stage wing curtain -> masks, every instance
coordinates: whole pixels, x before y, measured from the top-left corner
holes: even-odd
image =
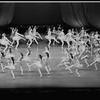
[[[84,8],[85,14],[87,17],[88,22],[93,26],[97,28],[100,28],[100,3],[84,3],[83,6],[84,4]]]
[[[100,3],[63,3],[65,4],[60,4],[61,11],[62,15],[63,21],[69,25],[73,26],[74,27],[90,26],[93,26],[97,28],[100,28]]]
[[[15,4],[11,3],[0,3],[0,26],[3,26],[9,24],[12,20],[13,17]]]
[[[81,3],[63,3],[61,4],[60,5],[61,10],[63,21],[64,19],[64,22],[74,27],[78,27],[87,26],[89,24],[87,20],[84,11],[85,13],[84,8],[83,6],[85,6]]]

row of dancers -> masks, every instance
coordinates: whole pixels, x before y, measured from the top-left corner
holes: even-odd
[[[100,42],[100,37],[97,31],[95,32],[91,32],[91,34],[87,33],[88,30],[85,30],[83,26],[80,32],[76,31],[73,29],[69,29],[67,34],[65,34],[64,29],[59,28],[58,30],[55,30],[55,26],[51,32],[51,28],[48,28],[47,33],[48,34],[44,36],[46,40],[47,38],[48,42],[48,46],[50,49],[52,40],[53,40],[53,45],[55,45],[55,43],[60,43],[61,41],[61,46],[63,50],[63,48],[65,43],[67,43],[68,49],[70,45],[71,46],[72,43],[77,43],[81,41],[81,40],[85,42],[86,44],[90,44],[92,47],[92,45],[99,46]],[[2,38],[0,40],[0,44],[5,46],[5,48],[6,46],[5,51],[9,45],[12,46],[14,46],[12,45],[16,42],[17,43],[15,47],[15,49],[18,49],[20,39],[21,40],[27,41],[25,40],[27,40],[28,49],[29,47],[30,49],[33,42],[34,40],[38,46],[38,44],[39,44],[37,40],[38,39],[44,40],[43,39],[43,38],[39,33],[38,31],[37,33],[37,28],[35,25],[33,29],[32,29],[31,25],[26,32],[25,30],[25,34],[23,35],[19,33],[17,28],[12,28],[14,27],[9,28],[13,31],[11,31],[11,36],[9,37],[13,40],[11,41],[7,38],[5,33],[2,34]]]
[[[65,53],[64,52],[64,57],[61,57],[62,60],[61,61],[58,65],[58,67],[63,65],[67,68],[64,68],[68,70],[72,73],[74,72],[70,69],[74,68],[72,67],[76,68],[75,72],[77,73],[78,77],[82,77],[81,76],[78,72],[78,70],[84,67],[84,65],[80,63],[80,60],[84,60],[85,64],[86,62],[87,67],[88,69],[88,67],[93,65],[94,64],[95,69],[98,70],[97,63],[100,62],[100,57],[99,53],[100,47],[99,49],[100,43],[100,36],[98,32],[97,31],[95,32],[91,32],[91,34],[87,33],[88,30],[85,30],[83,26],[80,32],[76,31],[75,33],[74,29],[70,30],[72,29],[69,29],[67,34],[65,34],[63,29],[59,32],[61,33],[57,33],[58,37],[57,35],[57,39],[60,39],[62,42],[62,50],[63,48],[64,42],[66,42],[68,46],[64,49]],[[93,61],[90,65],[88,62],[89,58],[93,58],[92,61]],[[47,35],[51,35],[50,28],[49,29],[49,34]],[[91,54],[89,55],[90,54],[86,55],[87,53],[87,52]],[[96,48],[94,50],[94,47],[98,47]],[[54,27],[54,31],[55,30],[54,32],[56,31]],[[85,55],[85,56],[82,55],[86,54]],[[48,46],[50,46],[49,44]]]
[[[24,40],[24,41],[28,40],[27,43],[29,49],[32,44],[34,40],[38,46],[38,44],[39,44],[37,40],[37,38],[39,38],[43,40],[43,39],[39,33],[35,31],[35,27],[33,30],[30,26],[29,28],[25,33],[25,35],[23,35],[19,33],[17,28],[10,27],[12,28],[9,29],[13,30],[11,32],[10,38],[13,40],[11,42],[7,37],[5,33],[2,33],[2,38],[0,40],[0,44],[4,46],[5,46],[5,50],[9,47],[7,46],[12,46],[13,48],[13,44],[16,42],[17,43],[15,47],[16,50],[18,50],[19,42],[20,40]]]
[[[43,76],[41,70],[41,68],[45,68],[45,71],[46,69],[48,76],[50,73],[50,71],[52,71],[51,67],[50,60],[54,58],[51,56],[50,49],[49,47],[45,47],[45,51],[40,54],[38,51],[38,46],[37,49],[36,54],[36,58],[34,59],[32,64],[30,64],[30,63],[32,59],[33,58],[29,56],[33,53],[32,52],[31,48],[27,48],[27,52],[24,56],[23,51],[19,52],[20,56],[15,62],[15,60],[16,56],[14,52],[13,51],[11,46],[8,47],[6,51],[4,51],[4,47],[1,46],[0,49],[0,61],[1,71],[4,72],[5,72],[5,69],[9,69],[10,70],[14,80],[15,78],[14,70],[18,67],[17,66],[20,68],[21,74],[21,75],[25,75],[22,73],[24,73],[24,69],[25,65],[23,67],[23,62],[25,63],[27,67],[29,72],[30,72],[32,67],[37,68],[37,69],[39,73],[41,78]],[[78,77],[82,77],[81,76],[78,71],[78,70],[83,68],[84,66],[85,65],[81,63],[80,60],[84,60],[85,64],[86,62],[87,68],[88,68],[94,64],[95,69],[98,70],[97,63],[100,62],[100,58],[99,51],[100,49],[96,48],[98,49],[92,51],[92,53],[87,49],[86,49],[85,45],[80,44],[78,48],[74,47],[77,45],[73,44],[71,48],[64,48],[63,53],[64,51],[64,56],[61,57],[61,60],[59,64],[58,63],[56,68],[57,68],[61,66],[65,66],[65,69],[70,71],[72,74],[73,72],[72,68],[75,68],[75,72],[77,73]],[[93,60],[91,64],[88,63],[89,58],[94,58],[91,60]],[[5,59],[7,63],[8,64],[4,66],[4,59]],[[86,54],[88,52],[91,54]]]
[[[70,69],[72,68],[76,68],[76,70],[75,70],[78,75],[79,78],[80,76],[79,72],[78,74],[78,69],[82,68],[83,66],[84,65],[80,63],[80,60],[84,60],[88,67],[94,64],[94,65],[97,71],[98,70],[97,66],[97,62],[100,62],[100,56],[98,50],[99,52],[100,48],[97,48],[94,51],[93,45],[97,46],[98,47],[99,45],[99,35],[97,31],[96,32],[92,32],[92,35],[88,34],[84,28],[79,32],[75,32],[72,28],[72,30],[68,30],[68,33],[66,34],[64,34],[64,30],[63,29],[56,32],[55,27],[51,33],[50,27],[48,30],[48,37],[44,36],[47,38],[51,39],[53,38],[55,42],[59,42],[57,40],[58,36],[63,42],[66,41],[68,45],[64,50],[64,56],[61,61],[58,65],[58,67],[63,65],[67,68],[64,68],[68,70],[72,73],[74,72]],[[50,48],[50,44],[49,42],[48,47],[44,48],[46,49],[45,53],[42,53],[45,55],[40,54],[36,56],[39,58],[33,61],[35,62],[31,65],[29,65],[29,63],[31,60],[30,56],[32,52],[31,53],[30,43],[26,43],[28,44],[28,47],[26,55],[23,54],[23,52],[20,52],[20,57],[17,61],[13,60],[15,59],[15,55],[12,52],[13,43],[18,39],[20,40],[21,39],[25,39],[23,35],[18,33],[18,29],[16,28],[11,28],[12,30],[11,38],[15,39],[11,43],[7,38],[5,33],[2,34],[2,39],[0,41],[1,44],[5,44],[6,46],[7,47],[2,47],[1,45],[0,52],[1,53],[0,55],[2,72],[4,72],[5,67],[6,68],[10,69],[11,73],[13,77],[14,80],[15,78],[14,72],[13,72],[16,68],[15,66],[19,64],[21,72],[21,75],[23,75],[23,68],[21,63],[23,60],[26,64],[30,72],[32,66],[36,66],[36,67],[38,70],[41,78],[42,74],[40,69],[43,67],[45,68],[48,74],[50,74],[50,70],[51,70],[49,61],[50,59],[50,54],[49,50]],[[32,33],[36,33],[39,34],[35,29],[30,27],[29,26],[29,31],[24,34],[29,38],[34,37],[36,36]],[[3,63],[2,58],[7,59],[8,66],[3,66]],[[90,64],[88,63],[89,57],[93,58],[93,63]],[[88,51],[91,54],[89,55],[81,56]],[[38,34],[38,38],[44,39],[39,35]],[[18,46],[18,44],[17,43],[16,50]],[[62,48],[63,50],[63,46],[62,44]],[[38,53],[38,49],[37,47],[37,51]],[[34,32],[33,32],[34,30],[36,31]],[[30,34],[32,35],[29,35]],[[19,38],[20,36],[20,39]]]
[[[14,71],[17,67],[17,65],[20,69],[21,73],[22,76],[24,71],[23,70],[25,66],[23,66],[23,62],[25,63],[28,68],[29,73],[31,71],[31,67],[34,67],[38,69],[40,76],[41,77],[42,77],[41,68],[45,68],[47,72],[47,74],[50,74],[51,69],[49,61],[50,58],[51,60],[49,49],[48,47],[45,47],[45,51],[41,54],[38,54],[38,46],[37,49],[36,56],[32,64],[30,64],[30,63],[32,59],[33,58],[29,56],[32,54],[32,50],[29,48],[27,48],[27,52],[24,56],[23,51],[19,52],[20,56],[15,62],[16,56],[14,52],[13,53],[12,47],[9,46],[5,52],[4,49],[1,45],[0,50],[0,59],[1,71],[4,72],[6,72],[3,70],[8,69],[10,70],[14,80],[15,78]],[[6,60],[7,64],[8,65],[4,66],[4,59]]]

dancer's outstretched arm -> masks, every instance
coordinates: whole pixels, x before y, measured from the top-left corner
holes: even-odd
[[[9,41],[7,37],[4,38],[10,43],[12,43],[10,40]]]
[[[98,61],[95,61],[91,63],[90,66],[97,62]]]
[[[22,37],[23,37],[25,36],[19,33],[16,34]]]
[[[88,57],[90,56],[86,55],[82,57],[81,56],[81,60],[87,57]]]

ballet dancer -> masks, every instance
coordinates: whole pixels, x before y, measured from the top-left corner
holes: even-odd
[[[31,61],[31,57],[30,56],[32,52],[31,51],[29,47],[27,50],[27,52],[25,56],[22,52],[20,52],[20,56],[16,62],[20,64],[19,65],[21,70],[21,75],[23,75],[23,67],[22,69],[23,65],[22,62],[24,61],[26,64],[28,68],[29,73],[31,71],[29,63]]]
[[[87,62],[89,55],[86,55],[82,57],[81,58],[82,61],[84,59],[85,64],[86,63],[88,69],[89,65],[89,63]]]
[[[53,27],[52,33],[55,34],[56,32],[55,27]]]
[[[34,32],[34,30],[30,29],[29,32],[29,34],[25,36],[29,41],[31,43],[28,44],[27,42],[28,46],[29,49],[33,41],[35,41],[37,45],[39,44],[36,38],[40,38],[36,35],[38,34],[39,35],[38,33]]]
[[[18,50],[19,42],[21,39],[25,41],[27,40],[23,37],[25,36],[21,34],[18,32],[18,29],[15,29],[15,34],[14,35],[10,34],[13,35],[9,37],[11,37],[13,41],[12,44],[14,44],[16,40],[17,43],[15,47],[16,50]]]
[[[45,47],[45,51],[42,53],[44,54],[48,53],[49,55],[50,60],[51,58],[51,56],[49,47]]]
[[[79,54],[77,46],[74,42],[70,48],[69,47],[70,52],[73,56],[74,57]]]
[[[5,57],[7,60],[12,58],[10,57],[15,57],[15,53],[14,55],[12,48],[10,46],[5,54]]]
[[[85,51],[86,49],[86,44],[84,40],[83,42],[82,38],[78,47],[79,53],[78,60],[80,58]]]
[[[70,42],[75,43],[76,43],[75,39],[73,37],[73,33],[72,35],[71,29],[69,29],[67,34],[66,35],[66,41],[69,49],[70,45],[71,46]]]
[[[53,40],[57,42],[58,43],[59,43],[55,37],[56,36],[52,36],[51,33],[51,29],[49,27],[47,34],[49,34],[44,37],[49,41],[48,46],[50,49],[51,41],[52,40]]]
[[[3,71],[5,69],[9,69],[12,75],[13,79],[15,79],[14,70],[17,68],[15,66],[16,64],[14,60],[14,57],[10,57],[12,58],[7,61],[8,63],[8,65],[3,67]]]
[[[24,57],[24,55],[21,51],[20,53],[20,56],[16,62],[18,65],[18,62],[20,67],[21,73],[22,77],[23,75],[23,67],[22,69],[23,66],[22,61]]]
[[[26,62],[29,72],[31,71],[29,63],[31,61],[31,57],[30,56],[32,53],[31,49],[29,48],[28,47],[27,52],[23,59],[22,60]]]
[[[64,65],[66,68],[65,69],[70,71],[70,73],[72,73],[74,72],[70,69],[74,66],[70,64],[72,63],[68,62],[65,62],[59,65],[60,66]]]
[[[39,38],[43,40],[42,36],[36,31],[37,28],[36,27],[35,25],[32,31],[34,37],[34,34],[36,38]]]
[[[47,51],[45,54],[46,55],[42,57],[43,65],[45,68],[48,74],[50,74],[49,70],[50,71],[51,71],[50,62],[49,63],[50,55]]]
[[[38,56],[38,48],[37,46],[36,58],[32,64],[30,65],[30,69],[32,66],[38,69],[40,76],[41,78],[43,76],[41,70],[41,68],[45,68],[47,72],[47,74],[50,74],[49,70],[50,72],[51,70],[49,62],[49,53],[47,52],[45,52],[45,56],[42,56],[40,53]],[[33,66],[34,65],[36,66]]]
[[[37,60],[34,60],[34,64],[33,62],[30,66],[30,68],[33,67],[37,68],[41,78],[43,76],[41,70],[42,67],[43,69],[42,60],[42,55],[40,53]],[[36,66],[33,66],[34,65]]]
[[[57,35],[57,40],[58,38],[61,42],[62,43],[61,46],[62,50],[64,48],[64,44],[66,41],[66,36],[63,29],[62,29],[58,36]]]
[[[94,64],[96,70],[98,70],[97,65],[96,65],[99,61],[100,63],[100,56],[98,52],[95,52],[95,55],[93,61],[89,66],[93,65]]]
[[[77,73],[78,77],[82,77],[81,76],[78,71],[80,69],[83,67],[83,64],[81,64],[78,58],[78,56],[75,56],[73,67],[76,68],[75,71]]]
[[[7,39],[9,38],[7,38],[5,33],[2,34],[2,39],[0,39],[0,43],[3,45],[5,45],[5,47],[4,51],[6,51],[6,50],[10,44],[11,47],[12,46],[12,42],[9,40]]]
[[[5,56],[4,52],[2,47],[0,45],[0,61],[1,71],[4,72],[3,68],[4,64],[3,63],[3,59]]]
[[[66,47],[64,50],[64,56],[60,58],[62,59],[61,62],[56,66],[58,67],[62,65],[66,62],[66,65],[68,63],[69,65],[70,60],[72,60],[71,56],[68,51]]]

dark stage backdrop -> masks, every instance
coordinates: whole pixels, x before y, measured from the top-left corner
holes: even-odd
[[[11,24],[60,24],[64,23],[61,15],[60,6],[58,2],[58,4],[56,3],[16,3],[15,6],[15,10],[13,18]]]
[[[62,16],[63,20],[65,23],[74,27],[90,26],[92,26],[100,29],[100,3],[64,3],[60,4]]]
[[[69,25],[73,27],[79,27],[79,28],[83,26],[92,26],[97,28],[100,29],[100,3],[14,3],[16,4],[10,3],[0,3],[0,27],[6,25],[10,24],[14,25],[19,24],[17,25],[24,24],[57,24],[62,24],[66,23],[66,25]]]
[[[15,4],[11,3],[0,3],[0,27],[3,26],[10,24],[12,20],[14,11]]]

